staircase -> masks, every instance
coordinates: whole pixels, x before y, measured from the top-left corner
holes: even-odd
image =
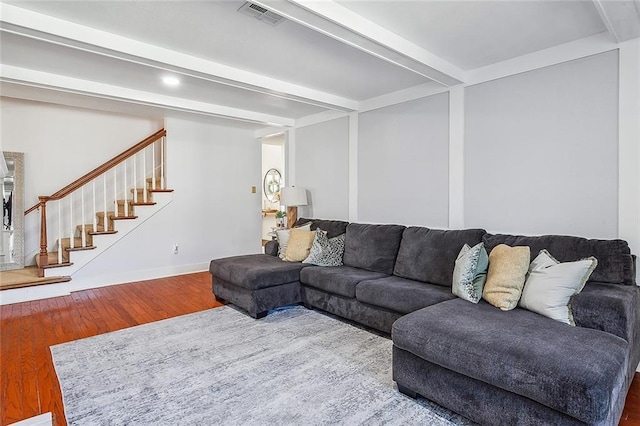
[[[155,133],[54,194],[46,197],[41,195],[39,203],[26,211],[24,215],[40,210],[40,252],[35,257],[40,277],[60,276],[64,280],[70,280],[72,275],[117,242],[171,202],[173,190],[166,188],[165,146],[165,129]],[[49,241],[55,241],[50,246]]]

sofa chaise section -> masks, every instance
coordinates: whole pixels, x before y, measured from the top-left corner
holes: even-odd
[[[209,270],[212,276],[212,289],[216,299],[230,302],[246,311],[254,318],[264,317],[270,309],[300,302],[300,285],[299,278],[300,270],[306,265],[299,263],[284,262],[277,257],[265,254],[249,255],[229,257],[211,261]]]
[[[576,326],[571,326],[520,308],[509,311],[499,310],[482,300],[477,304],[458,299],[443,302],[409,314],[396,321],[393,328],[393,373],[399,389],[409,395],[419,394],[481,424],[575,424],[616,425],[624,407],[625,398],[640,358],[639,331],[640,288],[635,285],[635,257],[631,255],[627,243],[620,240],[594,240],[565,236],[549,236],[533,237],[485,234],[482,239],[488,251],[499,244],[530,246],[532,259],[543,248],[562,261],[574,261],[593,255],[600,261],[582,292],[572,298],[571,306]]]
[[[418,311],[400,318],[393,326],[394,356],[394,379],[400,385],[446,406],[452,403],[446,400],[448,391],[442,394],[440,389],[429,389],[426,384],[431,365],[436,365],[468,378],[466,386],[456,391],[476,395],[462,404],[456,404],[455,411],[473,420],[486,424],[535,424],[540,419],[565,419],[565,415],[588,424],[616,424],[624,404],[628,342],[617,336],[599,330],[570,326],[522,309],[501,311],[483,301],[475,305],[459,298]],[[530,399],[528,413],[522,414],[518,405],[511,406],[498,417],[494,406],[486,407],[481,393],[483,387],[473,387],[477,381],[497,387],[494,394],[509,393]],[[403,363],[428,360],[422,369],[412,371],[403,368]],[[550,408],[563,415],[544,415]],[[419,370],[424,380],[416,381],[414,377]]]

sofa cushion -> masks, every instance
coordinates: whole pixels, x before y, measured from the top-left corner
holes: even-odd
[[[459,373],[526,397],[590,424],[602,422],[625,384],[629,346],[626,341],[614,335],[597,330],[570,326],[519,308],[509,311],[498,310],[483,301],[473,305],[459,298],[437,304],[406,315],[394,323],[392,334],[394,345],[428,361]]]
[[[356,285],[363,280],[373,279],[385,277],[385,274],[347,266],[330,267],[308,266],[301,271],[300,279],[301,283],[327,292],[351,298],[355,298],[356,290]]]
[[[294,263],[286,262],[274,256],[263,254],[255,254],[230,257],[212,260],[209,269],[214,278],[218,278],[241,287],[251,290],[255,290],[293,282],[299,281],[299,273],[302,268],[307,266],[300,263]]]
[[[303,218],[299,218],[295,224],[296,227],[311,222],[311,230],[314,231],[319,228],[327,232],[328,238],[332,238],[339,235],[344,234],[349,223],[344,221],[330,220],[326,220]]]
[[[394,270],[394,275],[405,278],[451,287],[454,268],[456,259],[464,244],[468,244],[471,248],[481,241],[486,231],[479,229],[457,230],[438,230],[421,227],[409,227],[404,230]]]
[[[529,246],[531,250],[531,256],[535,257],[543,249],[547,249],[559,262],[567,262],[579,260],[592,256],[598,260],[598,265],[592,274],[588,282],[602,282],[631,285],[635,284],[635,272],[634,261],[627,242],[619,239],[607,240],[587,239],[579,237],[554,235],[536,236],[527,236],[494,234],[487,234],[482,238],[488,252],[498,244],[506,244],[510,246]]]
[[[379,307],[406,314],[428,306],[448,300],[453,299],[455,296],[446,287],[406,279],[394,276],[372,280],[366,280],[359,283],[356,287],[356,299],[360,302]]]
[[[347,226],[346,233],[344,260],[345,265],[377,272],[383,273],[387,275],[392,275],[402,236],[405,227],[398,225],[381,225],[359,224],[352,223]]]

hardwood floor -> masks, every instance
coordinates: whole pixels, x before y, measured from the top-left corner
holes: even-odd
[[[59,384],[53,367],[49,346],[154,321],[220,306],[211,293],[210,276],[208,272],[193,274],[76,292],[67,296],[9,305],[0,306],[0,398],[0,425],[5,425],[46,412],[53,412],[55,425],[66,425]],[[620,424],[625,426],[640,425],[640,373],[636,373]]]
[[[211,275],[207,272],[75,292],[68,296],[0,306],[0,425],[5,425],[46,412],[52,412],[55,425],[66,425],[60,390],[49,350],[49,346],[155,321],[221,306],[214,298],[211,291]]]

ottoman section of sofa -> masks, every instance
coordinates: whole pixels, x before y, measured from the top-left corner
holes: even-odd
[[[604,424],[620,416],[625,401],[619,402],[626,392],[624,387],[627,367],[628,344],[624,339],[599,330],[571,326],[519,308],[509,311],[502,311],[482,301],[477,304],[458,299],[437,304],[406,315],[394,323],[392,334],[394,347],[455,372],[527,398],[589,424]],[[406,372],[399,372],[394,360],[394,379],[404,376]],[[398,385],[407,388],[407,384],[398,381]],[[420,375],[420,371],[413,371],[411,376]]]
[[[228,301],[245,310],[254,318],[260,318],[266,315],[268,310],[287,305],[300,302],[300,270],[308,265],[300,263],[286,262],[276,257],[264,254],[237,256],[211,260],[209,270],[212,276],[212,289],[216,298]]]

